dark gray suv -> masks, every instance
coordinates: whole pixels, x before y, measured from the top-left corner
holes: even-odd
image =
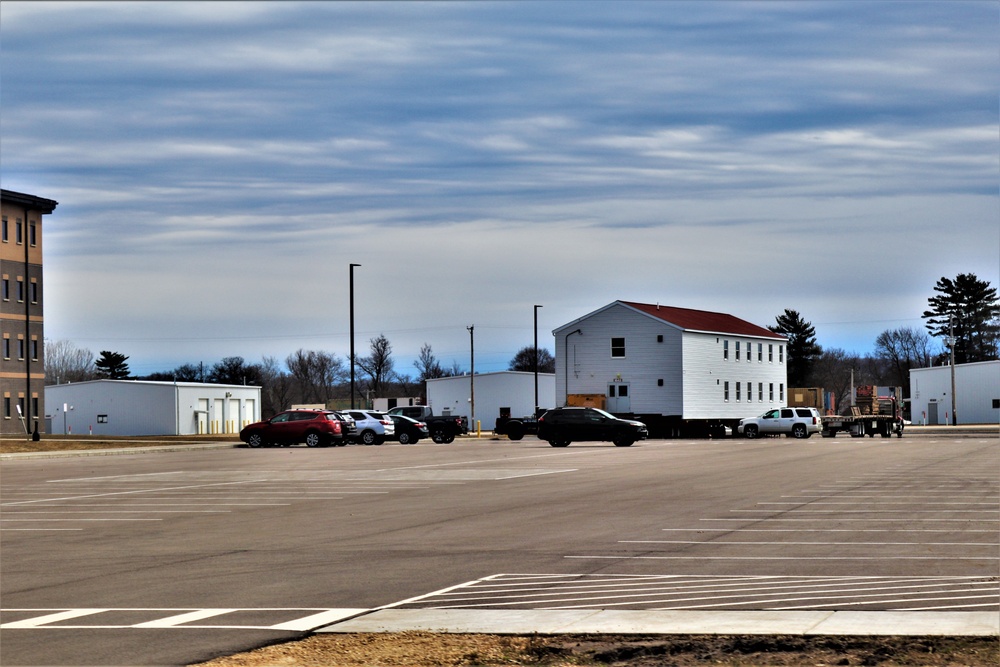
[[[634,442],[649,437],[646,425],[638,421],[622,419],[602,410],[588,407],[564,407],[547,411],[538,420],[538,438],[549,442],[552,447],[565,447],[574,441],[609,441],[620,447],[630,447]]]

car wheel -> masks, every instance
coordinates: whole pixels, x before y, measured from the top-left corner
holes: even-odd
[[[563,448],[569,446],[570,442],[569,440],[564,440],[554,439],[549,441],[550,446]]]
[[[319,447],[322,443],[322,439],[319,433],[315,432],[310,432],[306,434],[305,440],[305,444],[309,447]]]
[[[613,441],[614,445],[618,447],[627,447],[631,446],[634,442],[630,437],[626,436],[617,436]]]
[[[411,439],[410,435],[406,432],[400,432],[398,439],[401,444],[411,444]]]
[[[249,434],[246,441],[249,447],[254,448],[258,448],[264,446],[265,443],[262,434],[258,432],[253,433]]]
[[[431,434],[432,440],[436,443],[441,444],[445,444],[447,441],[447,435],[443,429],[435,429]]]
[[[792,437],[798,439],[802,439],[807,437],[807,430],[805,424],[794,424],[792,430]]]
[[[372,445],[376,444],[377,436],[375,432],[370,430],[365,430],[361,435],[361,442],[365,445]]]
[[[744,436],[748,439],[755,439],[759,437],[759,430],[757,426],[752,424],[749,424],[744,427]]]

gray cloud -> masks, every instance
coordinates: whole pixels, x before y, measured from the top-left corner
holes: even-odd
[[[468,324],[476,324],[477,370],[504,368],[517,349],[531,341],[532,305],[539,302],[545,339],[551,329],[618,298],[724,311],[766,326],[787,306],[816,324],[821,345],[865,352],[884,329],[922,325],[919,318],[937,278],[970,271],[997,285],[1000,250],[995,4],[981,2],[403,3],[14,3],[0,7],[2,186],[60,200],[46,228],[46,334],[128,354],[137,373],[238,353],[252,360],[309,346],[347,354],[347,263],[357,262],[359,340],[386,332],[404,371],[426,341],[444,361],[467,364]]]

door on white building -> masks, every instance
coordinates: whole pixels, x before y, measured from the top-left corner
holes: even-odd
[[[608,389],[606,407],[609,412],[614,413],[630,413],[631,409],[630,405],[629,384],[625,383],[610,383]]]
[[[938,403],[932,402],[928,403],[927,410],[927,425],[939,425],[938,407]]]

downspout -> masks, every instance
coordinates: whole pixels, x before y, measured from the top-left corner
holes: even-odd
[[[30,346],[31,342],[30,295],[30,275],[29,268],[30,264],[29,233],[30,226],[28,217],[29,209],[23,208],[23,216],[22,239],[24,250],[24,257],[23,266],[24,280],[21,286],[24,309],[24,346],[25,356],[24,360],[25,368],[25,403],[24,410],[26,419],[25,426],[33,431],[34,422],[37,417],[32,411],[31,391],[32,387],[31,368],[31,351]]]
[[[570,333],[566,334],[564,341],[565,355],[564,376],[564,397],[563,406],[568,405],[568,397],[569,393],[568,388],[568,376],[569,360],[568,339],[571,335],[578,334],[582,334],[582,330],[578,328]]]

